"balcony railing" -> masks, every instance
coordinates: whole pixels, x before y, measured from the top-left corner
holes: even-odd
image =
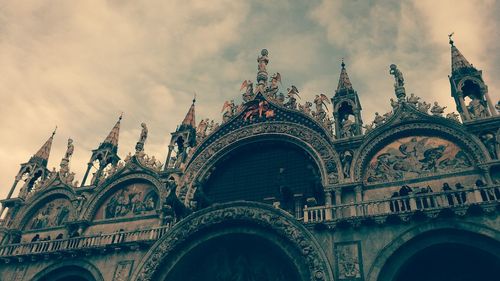
[[[447,208],[456,208],[467,207],[474,205],[492,203],[497,204],[500,200],[500,186],[489,187],[448,191],[444,192],[437,192],[418,194],[412,194],[408,196],[366,201],[339,205],[310,207],[304,206],[304,223],[312,223],[333,221],[338,221],[355,218],[364,218],[403,214],[410,214],[417,211],[424,211],[441,210]]]
[[[171,226],[164,226],[145,230],[127,231],[122,231],[106,234],[101,234],[77,237],[73,238],[61,239],[46,241],[40,241],[0,246],[0,257],[17,256],[54,253],[57,252],[74,252],[78,250],[85,249],[112,247],[119,247],[120,245],[128,243],[154,241],[162,237],[168,230]]]

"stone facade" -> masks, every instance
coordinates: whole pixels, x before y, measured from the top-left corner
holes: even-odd
[[[460,114],[443,115],[443,108],[421,100],[414,95],[406,96],[402,71],[392,64],[389,71],[395,78],[392,112],[376,115],[372,124],[361,120],[361,102],[350,80],[343,61],[338,86],[331,99],[322,94],[303,104],[297,104],[298,88],[292,85],[282,93],[280,72],[268,76],[269,53],[264,49],[258,59],[257,85],[246,79],[241,86],[243,103],[224,103],[222,124],[205,118],[195,125],[195,100],[172,137],[164,165],[144,152],[148,131],[145,123],[134,152],[121,161],[117,153],[121,117],[103,142],[93,152],[81,184],[76,182],[69,166],[73,149],[71,140],[59,171],[49,171],[46,167],[54,134],[27,163],[22,164],[8,197],[2,201],[0,236],[0,280],[131,280],[347,280],[352,281],[419,280],[452,280],[456,275],[493,281],[500,267],[500,222],[498,215],[500,196],[500,118],[489,96],[480,72],[467,62],[450,39],[452,55],[452,94]],[[439,272],[431,268],[436,257],[441,258]],[[466,266],[461,266],[460,255],[467,255]],[[333,112],[333,119],[329,117],[328,108]]]

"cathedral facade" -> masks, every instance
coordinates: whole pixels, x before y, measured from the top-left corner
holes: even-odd
[[[338,88],[330,95],[318,94],[313,101],[300,104],[300,92],[296,86],[282,88],[280,73],[268,74],[269,53],[264,48],[258,57],[256,83],[246,79],[241,86],[241,105],[231,100],[224,103],[221,122],[205,119],[195,123],[195,99],[185,117],[171,136],[165,164],[146,154],[148,130],[144,122],[135,150],[123,159],[117,156],[121,116],[106,138],[91,154],[86,173],[79,184],[70,168],[73,146],[71,138],[57,171],[46,168],[55,131],[35,155],[22,165],[6,198],[1,200],[0,223],[0,280],[68,281],[139,280],[187,280],[230,281],[244,280],[307,281],[497,280],[500,275],[500,127],[499,105],[492,102],[481,71],[468,62],[451,40],[451,91],[458,113],[444,114],[444,107],[406,93],[403,71],[393,64],[388,69],[394,78],[394,94],[391,100],[392,111],[384,114],[376,113],[373,122],[362,122],[361,102],[342,61]]]

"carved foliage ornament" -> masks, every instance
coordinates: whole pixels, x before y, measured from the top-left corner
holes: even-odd
[[[262,135],[270,135],[275,134],[296,139],[308,146],[312,147],[320,157],[318,165],[322,171],[324,177],[323,182],[330,184],[337,183],[339,180],[339,172],[337,167],[340,167],[340,161],[338,156],[331,145],[319,134],[304,126],[286,122],[274,122],[270,123],[265,123],[253,124],[242,128],[222,137],[204,149],[189,165],[186,170],[183,182],[192,184],[195,178],[200,174],[201,170],[213,165],[216,160],[214,156],[220,153],[232,144],[246,138]],[[179,198],[189,200],[194,195],[195,189],[185,184],[177,190]],[[344,175],[340,175],[341,179]]]
[[[154,274],[158,271],[161,264],[174,250],[181,246],[191,238],[194,234],[214,225],[231,221],[246,221],[256,223],[279,234],[291,242],[300,252],[310,272],[310,281],[330,280],[328,266],[324,256],[319,253],[320,249],[316,244],[312,242],[312,236],[306,234],[306,230],[297,223],[287,218],[282,214],[277,214],[275,210],[265,210],[271,208],[265,205],[261,207],[249,206],[258,204],[252,203],[245,203],[245,206],[236,206],[232,203],[220,206],[213,210],[206,209],[202,214],[198,213],[193,217],[189,217],[174,227],[158,244],[154,246],[139,270],[136,280],[148,281],[153,279]]]

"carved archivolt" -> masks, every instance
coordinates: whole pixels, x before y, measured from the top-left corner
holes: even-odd
[[[228,152],[258,137],[267,138],[277,138],[292,142],[299,145],[310,153],[317,163],[321,173],[322,179],[324,185],[333,184],[337,183],[339,179],[343,179],[343,174],[339,173],[340,161],[338,155],[334,150],[332,144],[319,134],[311,129],[301,125],[287,122],[271,122],[267,123],[259,123],[247,126],[242,128],[222,137],[208,146],[195,157],[190,163],[186,169],[183,180],[184,184],[177,191],[178,198],[184,199],[186,205],[192,197],[195,191],[194,183],[196,179],[200,179],[218,159]]]
[[[354,164],[351,171],[358,182],[364,179],[369,163],[375,155],[385,147],[397,139],[414,136],[416,137],[423,136],[436,137],[450,142],[459,147],[471,162],[472,166],[481,163],[487,159],[486,154],[479,142],[468,134],[458,129],[441,124],[435,123],[430,123],[417,122],[413,123],[402,124],[385,130],[380,130],[378,135],[372,135],[372,137],[364,141],[364,145],[359,150],[355,157]]]
[[[160,198],[160,202],[162,202],[168,194],[168,192],[164,187],[160,180],[153,176],[148,174],[142,173],[132,173],[134,174],[122,175],[116,180],[110,183],[102,188],[91,196],[82,209],[86,211],[82,214],[81,219],[89,221],[92,220],[95,214],[108,197],[110,195],[115,192],[117,186],[128,181],[137,180],[144,180],[150,182],[156,189],[158,193]]]
[[[326,256],[313,236],[298,222],[287,214],[270,206],[261,203],[249,202],[235,202],[220,205],[205,209],[194,214],[186,218],[177,224],[163,237],[153,245],[138,268],[133,279],[142,281],[153,280],[154,276],[161,270],[161,264],[171,255],[176,251],[182,249],[183,245],[195,236],[200,234],[207,229],[213,229],[214,226],[234,222],[243,222],[247,225],[257,225],[284,238],[287,243],[291,243],[301,254],[301,258],[307,266],[309,272],[310,280],[314,281],[327,280],[333,280],[332,274]]]

